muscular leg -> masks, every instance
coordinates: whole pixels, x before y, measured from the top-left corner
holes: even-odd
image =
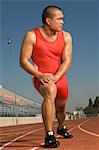
[[[47,133],[47,131],[52,131],[53,118],[54,112],[54,108],[53,110],[55,103],[54,105],[55,101],[55,98],[57,93],[57,89],[55,84],[46,84],[48,83],[45,84],[40,86],[40,91],[42,95],[44,98],[44,100],[42,106],[42,113],[43,121],[45,128],[45,133]]]
[[[65,104],[66,106],[66,100],[57,100],[57,98],[55,102],[56,112],[56,117],[58,121],[58,126],[60,130],[64,124],[65,119],[66,115]]]
[[[65,126],[64,125],[65,118],[66,114],[65,108],[66,100],[56,100],[56,116],[58,120],[59,125],[58,123],[57,134],[58,134],[62,136],[66,139],[68,138],[72,138],[73,136],[67,132],[67,130]]]

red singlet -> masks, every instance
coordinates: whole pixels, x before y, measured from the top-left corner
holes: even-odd
[[[61,63],[61,58],[64,47],[64,38],[63,31],[60,31],[58,34],[57,39],[52,42],[47,41],[43,36],[38,28],[36,29],[34,29],[36,36],[36,45],[34,47],[32,55],[32,59],[34,63],[38,66],[38,70],[43,73],[50,73],[55,74],[59,68],[59,67]],[[57,94],[56,99],[61,100],[63,100],[67,99],[68,95],[68,85],[66,77],[66,75],[65,75],[56,83],[57,89]],[[36,89],[40,92],[39,89],[40,84],[37,78],[35,77],[34,76],[33,82]]]

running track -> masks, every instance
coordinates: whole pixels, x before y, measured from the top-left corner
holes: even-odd
[[[0,128],[0,150],[47,150],[47,149],[42,146],[44,141],[44,128],[43,124],[39,123],[41,124],[25,125],[20,125],[16,126],[4,127]],[[66,121],[66,124],[71,134],[73,134],[74,137],[70,139],[64,139],[56,134],[57,139],[60,141],[60,145],[57,149],[56,147],[55,150],[99,150],[99,117],[97,118],[90,118],[74,120],[70,120]],[[56,131],[57,126],[57,122],[55,122],[54,125],[54,131]],[[52,150],[51,148],[48,150]]]

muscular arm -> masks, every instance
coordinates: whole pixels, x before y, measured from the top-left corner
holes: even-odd
[[[67,74],[67,72],[69,69],[71,65],[72,61],[72,38],[70,34],[66,32],[64,32],[65,41],[65,45],[62,55],[62,63],[59,68],[59,69],[55,75],[55,82],[57,82],[66,72]]]
[[[42,73],[37,70],[34,65],[30,63],[30,61],[33,49],[34,44],[36,40],[35,34],[32,32],[27,32],[24,38],[21,49],[20,56],[20,66],[26,71],[32,75],[39,77],[42,76]]]

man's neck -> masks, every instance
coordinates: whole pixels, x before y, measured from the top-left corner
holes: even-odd
[[[51,30],[48,26],[44,25],[43,27],[42,25],[42,29],[44,33],[45,35],[46,33],[46,36],[52,37],[56,35],[57,35],[57,31],[55,31]]]

